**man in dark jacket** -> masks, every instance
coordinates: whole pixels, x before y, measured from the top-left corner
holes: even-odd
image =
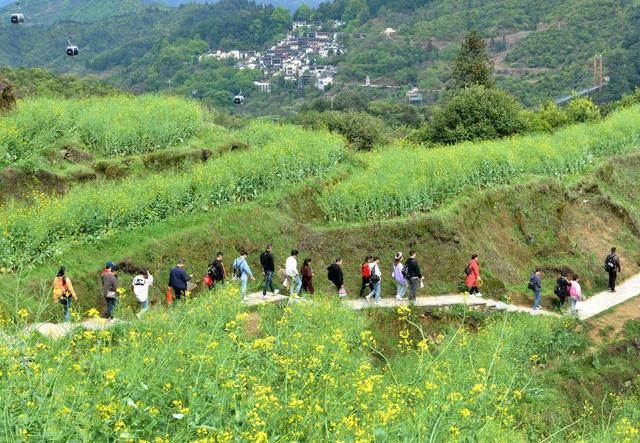
[[[542,283],[541,278],[542,272],[541,268],[536,268],[534,272],[531,275],[528,287],[534,292],[535,296],[533,308],[535,310],[539,310],[541,303],[541,289]]]
[[[107,306],[107,317],[109,321],[113,321],[113,312],[116,308],[118,295],[118,286],[117,273],[118,267],[111,262],[108,262],[101,275],[102,290],[102,294],[105,298]]]
[[[605,269],[609,275],[609,284],[608,284],[610,292],[616,292],[615,285],[616,285],[617,275],[621,270],[620,260],[616,253],[616,249],[617,248],[613,247],[610,254],[606,257],[605,262]]]
[[[405,265],[406,269],[406,278],[408,279],[410,286],[410,290],[409,301],[415,303],[418,284],[422,281],[423,277],[416,259],[417,254],[416,251],[411,250],[409,254],[410,258],[406,261]]]
[[[273,295],[277,295],[273,285],[273,277],[275,270],[274,259],[272,255],[272,251],[273,247],[272,244],[268,244],[266,249],[260,256],[260,263],[263,268],[265,279],[262,298],[266,298],[267,291],[269,288]]]
[[[186,294],[188,286],[188,282],[191,280],[192,276],[187,274],[185,270],[184,271],[185,264],[184,260],[179,260],[176,266],[170,271],[169,282],[169,286],[173,291],[175,295],[176,300],[186,299]]]
[[[212,288],[220,284],[224,284],[226,277],[226,273],[223,262],[224,256],[223,252],[218,252],[214,261],[210,265],[208,273],[213,282]]]
[[[560,307],[563,307],[567,298],[569,297],[569,291],[570,283],[566,276],[564,272],[560,272],[556,281],[556,285],[554,291],[554,293],[558,296],[560,303]]]
[[[340,291],[344,287],[344,283],[343,272],[341,268],[343,261],[341,258],[337,258],[334,264],[330,265],[327,269],[328,273],[328,278],[336,287]]]

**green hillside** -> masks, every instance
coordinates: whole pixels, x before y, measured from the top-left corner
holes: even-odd
[[[530,106],[536,106],[545,100],[556,98],[593,85],[592,58],[596,53],[604,56],[604,76],[610,80],[594,99],[607,102],[631,91],[640,84],[639,45],[636,37],[640,14],[634,2],[611,3],[604,0],[584,0],[559,3],[551,0],[521,3],[510,0],[470,1],[463,5],[439,0],[425,2],[351,1],[322,3],[307,17],[318,21],[343,20],[346,24],[342,38],[347,50],[345,56],[323,61],[337,64],[339,72],[333,92],[351,91],[369,76],[374,84],[397,86],[398,90],[376,90],[378,97],[395,101],[405,100],[403,92],[414,86],[422,88],[427,104],[439,101],[449,84],[450,65],[464,33],[476,29],[487,41],[499,85]],[[95,19],[85,20],[63,12],[66,21],[48,25],[0,28],[0,65],[49,67],[57,71],[98,74],[121,86],[137,92],[167,89],[185,95],[198,91],[206,102],[222,105],[229,102],[229,97],[242,89],[251,100],[246,112],[267,113],[274,103],[297,110],[302,100],[314,98],[317,92],[290,90],[276,81],[274,96],[263,97],[253,91],[253,81],[260,78],[260,72],[240,72],[230,63],[193,64],[195,57],[211,49],[260,49],[271,45],[286,33],[292,19],[284,9],[263,8],[250,2],[224,0],[212,5],[185,5],[175,8],[139,5],[129,2],[121,6],[104,3],[86,13],[80,8],[78,14]],[[68,60],[63,53],[69,34],[80,45],[82,54],[78,60]],[[390,27],[397,32],[390,38],[382,36],[382,31]],[[356,31],[365,31],[365,39],[353,38]],[[33,5],[33,9],[50,16],[42,6]]]
[[[20,6],[26,21],[30,25],[48,25],[58,22],[94,22],[115,16],[139,12],[143,6],[142,0],[118,0],[102,1],[68,0],[63,1],[55,0],[20,0]],[[3,26],[9,26],[5,17],[14,12],[16,8],[15,3],[10,3],[0,9],[0,13],[3,17]]]
[[[57,172],[90,167],[105,173],[72,181],[62,190],[25,180],[23,194],[0,188],[0,404],[3,408],[0,431],[3,441],[92,441],[362,441],[489,441],[634,442],[638,435],[638,321],[628,322],[617,339],[597,346],[588,340],[589,325],[565,315],[554,317],[478,311],[464,307],[430,312],[414,307],[352,311],[340,304],[324,269],[339,256],[344,259],[345,286],[353,299],[360,286],[360,259],[368,253],[382,256],[384,298],[395,295],[389,276],[393,254],[415,248],[427,283],[420,296],[458,292],[470,252],[480,253],[485,295],[519,304],[532,302],[526,283],[533,267],[543,268],[543,307],[554,310],[553,282],[557,269],[579,274],[587,297],[605,286],[601,257],[612,244],[619,246],[624,278],[634,274],[640,248],[640,201],[634,186],[640,179],[639,104],[620,109],[601,121],[569,127],[548,135],[528,135],[500,141],[435,148],[393,146],[366,154],[354,152],[338,135],[260,120],[243,125],[192,102],[173,97],[120,95],[69,99],[31,97],[0,117],[1,176],[40,164]],[[184,259],[198,282],[217,250],[225,251],[227,268],[242,247],[257,278],[249,290],[259,290],[262,280],[257,256],[268,242],[274,245],[276,267],[281,268],[290,248],[312,258],[317,292],[305,303],[244,308],[235,282],[210,292],[197,286],[185,304],[168,309],[164,300],[168,272],[179,257]],[[74,330],[65,340],[53,340],[21,331],[29,321],[59,321],[62,309],[51,302],[51,280],[62,264],[80,297],[72,309],[74,319],[99,316],[105,305],[98,286],[101,268],[108,259],[119,264],[122,294],[114,328],[101,331]],[[137,319],[137,303],[128,283],[143,266],[157,278],[150,292],[151,310]],[[478,163],[476,151],[486,152],[490,161]]]

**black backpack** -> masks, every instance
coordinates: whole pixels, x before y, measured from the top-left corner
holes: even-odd
[[[605,261],[604,268],[606,272],[612,272],[616,270],[615,256],[611,254],[605,258]]]
[[[375,271],[378,266],[377,264],[374,264],[372,268],[371,269],[370,282],[372,283],[376,283],[380,281],[380,277],[375,273]]]
[[[409,271],[409,267],[406,265],[405,265],[402,270],[401,272],[404,279],[406,280],[410,280]]]
[[[469,264],[465,267],[464,272],[466,276],[469,276],[470,275],[472,271],[471,272],[471,268]]]

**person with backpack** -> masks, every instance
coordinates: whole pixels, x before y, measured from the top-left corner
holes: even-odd
[[[302,289],[307,293],[313,295],[314,293],[313,281],[313,277],[314,273],[311,267],[311,262],[312,262],[311,258],[305,258],[300,273],[302,277]]]
[[[379,265],[380,261],[380,257],[373,257],[371,267],[370,281],[373,286],[373,290],[366,298],[369,302],[373,297],[374,303],[379,304],[381,300],[381,283],[382,273]]]
[[[148,299],[150,286],[152,285],[154,280],[152,276],[147,269],[142,269],[139,274],[135,276],[132,282],[132,290],[137,299],[139,303],[140,310],[137,317],[139,317],[148,310],[148,306],[149,304]]]
[[[244,303],[247,299],[247,284],[249,279],[255,281],[254,277],[247,261],[248,252],[243,248],[240,252],[240,256],[235,259],[232,266],[234,278],[240,280],[242,300]]]
[[[367,255],[364,260],[361,266],[361,270],[362,284],[359,295],[360,298],[365,297],[365,288],[369,287],[372,292],[373,286],[370,281],[371,269],[370,264],[373,256]]]
[[[469,295],[475,295],[482,298],[482,295],[479,291],[480,269],[478,261],[478,254],[472,254],[470,261],[465,269],[466,278],[465,279],[465,285],[469,290]]]
[[[565,304],[566,299],[569,297],[569,288],[571,284],[567,278],[564,272],[559,272],[554,289],[554,293],[559,299],[559,304],[561,309]]]
[[[216,254],[216,257],[209,267],[208,272],[207,272],[212,282],[210,289],[214,288],[221,284],[224,284],[226,279],[226,272],[223,261],[224,259],[224,255],[221,251]]]
[[[582,301],[583,299],[581,288],[581,286],[579,283],[579,275],[573,275],[571,281],[570,288],[569,292],[571,300],[571,314],[576,316],[577,312],[577,302]]]
[[[55,304],[61,304],[63,308],[64,323],[69,323],[71,320],[71,312],[72,300],[77,302],[78,298],[73,287],[71,280],[65,276],[65,268],[61,267],[54,279],[53,286],[53,300]]]
[[[344,285],[344,281],[343,272],[341,268],[343,262],[342,258],[337,258],[336,261],[327,268],[328,274],[327,273],[328,280],[334,284],[338,291],[338,294],[341,298],[346,296],[346,291]]]
[[[260,256],[260,263],[263,268],[265,279],[262,297],[263,299],[267,298],[267,290],[270,290],[273,295],[277,295],[277,291],[274,289],[273,280],[273,276],[275,272],[274,257],[273,259],[272,251],[273,247],[272,244],[268,244],[266,249]]]
[[[101,274],[102,292],[107,304],[107,318],[110,322],[114,320],[113,313],[117,305],[118,293],[117,291],[118,287],[117,273],[118,269],[117,265],[109,262]]]
[[[616,286],[617,275],[621,270],[620,260],[616,252],[617,251],[615,247],[611,247],[611,253],[605,258],[605,271],[608,273],[609,277],[608,287],[609,291],[613,293],[616,292],[615,286]]]
[[[417,253],[412,249],[409,253],[409,259],[407,260],[403,269],[403,275],[409,283],[410,290],[409,299],[411,303],[415,304],[416,298],[416,294],[419,283],[422,286],[423,277],[421,273],[420,268],[416,259]]]
[[[541,278],[542,272],[540,268],[536,268],[530,277],[528,288],[534,292],[535,297],[533,307],[534,310],[539,310],[541,302],[541,295],[542,283]]]
[[[186,273],[185,269],[185,261],[181,258],[177,263],[175,267],[171,269],[169,276],[169,282],[168,287],[171,288],[174,294],[174,299],[186,301],[186,293],[188,289],[188,282],[191,280],[193,276]]]
[[[402,260],[403,256],[402,252],[398,252],[394,258],[394,262],[393,266],[392,277],[395,281],[397,290],[396,293],[396,300],[402,301],[405,294],[406,294],[408,287],[408,282],[405,278],[403,274],[404,264],[403,266]]]
[[[289,288],[291,297],[299,295],[302,286],[302,282],[299,273],[297,265],[297,257],[299,254],[298,250],[295,249],[291,251],[291,255],[286,259],[285,266],[285,272],[286,276],[289,281]]]

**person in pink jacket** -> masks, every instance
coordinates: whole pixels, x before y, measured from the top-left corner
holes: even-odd
[[[579,283],[579,275],[573,275],[570,286],[569,293],[571,301],[571,314],[573,315],[577,314],[577,310],[576,306],[578,301],[582,301],[583,298],[580,284]]]
[[[471,259],[465,271],[466,275],[465,284],[469,291],[470,295],[475,295],[481,298],[482,294],[479,292],[479,286],[478,282],[480,279],[480,268],[478,262],[478,254],[472,254]]]

